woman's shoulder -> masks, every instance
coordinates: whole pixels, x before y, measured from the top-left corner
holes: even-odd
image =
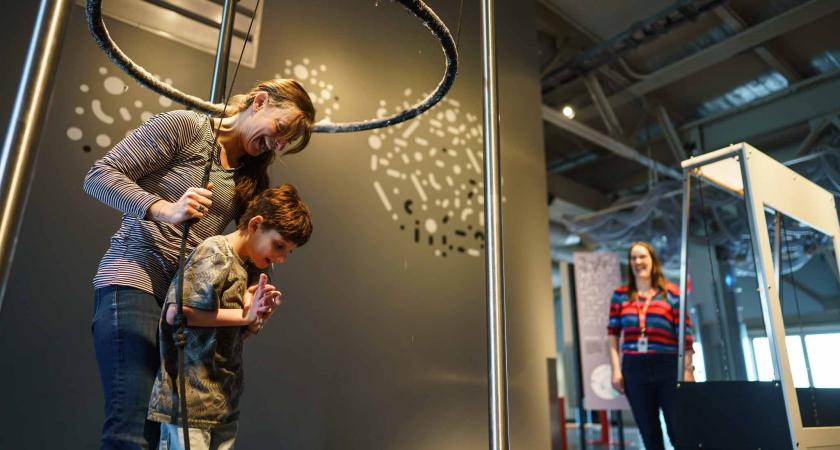
[[[680,292],[679,287],[676,283],[666,282],[665,289],[666,291],[669,295],[678,297],[680,296]]]
[[[159,113],[151,117],[146,123],[159,126],[177,128],[185,130],[194,131],[201,127],[208,118],[196,112],[187,110],[173,110]]]
[[[615,296],[627,296],[629,292],[629,286],[627,285],[622,285],[614,289],[613,294]]]

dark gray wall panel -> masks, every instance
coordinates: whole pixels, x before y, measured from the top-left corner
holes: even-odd
[[[473,170],[466,147],[480,158],[481,144],[469,131],[481,121],[480,19],[478,5],[465,2],[460,40],[462,70],[446,102],[422,116],[410,134],[410,123],[384,131],[315,137],[309,149],[272,167],[272,180],[293,182],[313,209],[315,232],[311,241],[273,274],[287,299],[267,329],[246,349],[247,379],[240,437],[241,448],[324,449],[479,449],[487,446],[487,404],[484,269],[478,218],[481,176]],[[118,222],[118,214],[83,194],[80,182],[92,162],[106,151],[96,137],[107,134],[113,143],[139,122],[141,115],[174,108],[125,78],[98,52],[87,33],[81,8],[74,7],[32,188],[7,297],[0,313],[0,353],[12,362],[0,377],[10,390],[0,411],[0,448],[94,448],[101,419],[101,400],[89,329],[92,307],[91,276]],[[502,132],[505,252],[510,353],[511,427],[513,449],[549,448],[546,359],[554,354],[546,201],[534,25],[534,4],[498,1]],[[338,122],[373,117],[381,107],[390,111],[432,89],[442,75],[443,57],[434,38],[413,18],[393,3],[317,1],[267,3],[257,68],[239,70],[238,91],[274,74],[307,74],[304,84],[318,97],[319,114]],[[113,36],[132,58],[191,93],[204,96],[209,89],[211,56],[115,21],[108,21]],[[429,2],[456,33],[458,2]],[[28,37],[32,12],[22,8],[11,28]],[[20,70],[12,63],[0,72],[7,90],[16,83]],[[91,112],[94,98],[115,121],[108,125]],[[5,48],[3,56],[23,58],[20,49]],[[67,137],[71,126],[83,132],[79,141]],[[405,173],[405,180],[387,175],[387,167]],[[376,187],[377,181],[392,208],[388,211]],[[438,192],[427,179],[431,173],[443,187]],[[125,81],[127,91],[109,90],[120,84],[112,76]],[[425,194],[425,201],[410,177],[413,173]],[[50,433],[38,432],[40,423],[49,424]],[[445,224],[441,217],[450,209],[454,215]],[[459,220],[468,206],[476,212]],[[403,207],[411,199],[411,214]],[[131,117],[124,121],[120,107]]]

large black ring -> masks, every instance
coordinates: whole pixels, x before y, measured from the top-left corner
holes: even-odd
[[[448,29],[435,13],[421,0],[396,0],[424,22],[423,23],[441,43],[446,59],[446,68],[444,76],[434,91],[421,102],[408,109],[389,117],[357,122],[333,123],[317,123],[312,131],[331,133],[361,131],[386,127],[411,119],[429,109],[441,100],[451,87],[457,73],[457,50],[453,39]],[[179,103],[216,116],[222,115],[223,105],[209,102],[201,98],[186,94],[168,84],[158,80],[141,66],[133,62],[111,39],[101,15],[101,0],[87,0],[86,12],[89,29],[99,47],[115,64],[141,84],[154,91]]]

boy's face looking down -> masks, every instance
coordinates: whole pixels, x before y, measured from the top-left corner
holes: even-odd
[[[263,220],[262,216],[255,216],[249,222],[247,230],[248,232],[248,237],[245,243],[244,248],[246,255],[258,269],[264,269],[268,267],[273,263],[281,264],[285,262],[290,254],[298,247],[294,242],[288,241],[275,229],[261,226]]]

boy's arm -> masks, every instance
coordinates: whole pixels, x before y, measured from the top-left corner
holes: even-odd
[[[232,327],[247,326],[256,320],[258,310],[249,307],[233,309],[220,308],[218,288],[224,284],[229,272],[231,262],[219,248],[216,241],[207,240],[198,246],[187,262],[184,272],[184,303],[183,310],[188,325],[192,327]],[[165,319],[168,324],[174,325],[175,317],[177,310],[175,306],[176,290],[178,285],[176,277],[167,296]]]
[[[213,311],[192,308],[185,305],[183,308],[189,326],[194,327],[212,327],[245,326],[250,325],[256,318],[256,314],[248,314],[253,308],[249,308],[249,310],[237,309],[220,309]],[[174,304],[167,304],[166,320],[168,324],[174,325],[174,320],[177,309]]]

